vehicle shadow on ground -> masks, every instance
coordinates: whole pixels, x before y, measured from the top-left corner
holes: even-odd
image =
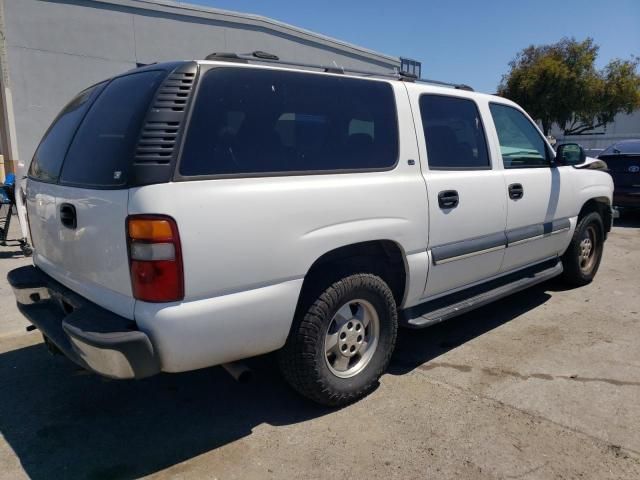
[[[388,372],[395,375],[402,375],[473,339],[490,331],[545,303],[551,296],[547,291],[561,290],[561,284],[553,280],[533,287],[486,306],[428,328],[415,330],[403,329],[399,331],[396,349],[389,368]]]
[[[1,250],[0,253],[0,259],[11,258],[24,258],[25,256],[23,252],[19,249],[17,250]]]
[[[249,384],[238,384],[219,367],[182,374],[165,374],[139,381],[109,381],[77,369],[63,357],[50,357],[43,343],[0,354],[0,380],[3,393],[0,397],[0,431],[19,459],[27,475],[33,479],[71,478],[108,479],[132,479],[159,471],[250,435],[253,428],[263,423],[278,426],[306,421],[333,412],[307,402],[292,392],[279,377],[271,355],[249,361],[255,377]],[[451,349],[487,332],[542,304],[550,297],[542,287],[536,287],[495,304],[425,330],[401,330],[397,349],[389,370],[391,374],[403,374]]]
[[[33,479],[73,478],[104,479],[133,479],[156,472],[232,442],[251,434],[253,428],[263,423],[274,425],[288,425],[323,415],[331,411],[306,402],[290,391],[279,377],[270,357],[256,358],[250,363],[255,372],[254,380],[248,384],[238,384],[219,367],[182,374],[165,374],[139,381],[109,381],[77,369],[63,357],[50,357],[43,343],[0,354],[0,381],[3,389],[0,398],[0,432],[14,451],[27,475]]]

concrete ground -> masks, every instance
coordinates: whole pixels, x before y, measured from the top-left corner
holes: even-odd
[[[248,385],[237,384],[219,368],[176,375],[163,375],[137,382],[108,381],[78,370],[63,358],[49,356],[37,332],[27,334],[4,279],[0,279],[0,470],[2,478],[74,478],[107,479],[135,477],[249,479],[280,478],[411,478],[640,479],[640,216],[621,221],[609,238],[599,274],[591,286],[567,291],[557,281],[545,284],[435,327],[420,331],[402,331],[389,373],[370,397],[339,411],[314,407],[291,392],[280,379],[270,356],[252,360],[256,379]],[[17,247],[0,249],[0,274],[28,261],[20,258]]]

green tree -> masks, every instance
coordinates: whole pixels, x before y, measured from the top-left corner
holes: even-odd
[[[557,123],[566,135],[578,135],[608,125],[619,112],[629,113],[640,107],[640,76],[637,72],[640,58],[634,57],[628,60],[614,59],[599,71],[595,66],[599,48],[590,37],[580,42],[572,38],[564,38],[554,45],[530,46],[519,52],[514,60],[509,63],[509,72],[503,77],[498,89],[498,94],[519,103],[532,117],[541,122],[544,133],[548,135],[553,123]]]

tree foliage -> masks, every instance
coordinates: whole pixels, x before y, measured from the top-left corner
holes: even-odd
[[[629,113],[640,107],[640,76],[637,72],[640,58],[634,57],[628,60],[614,59],[599,71],[595,66],[599,48],[590,37],[580,42],[572,38],[564,38],[554,45],[530,46],[521,51],[509,65],[509,72],[503,77],[498,89],[499,94],[520,104],[532,117],[541,122],[544,132],[548,134],[553,123],[557,123],[566,135],[575,135],[608,125],[619,112]]]

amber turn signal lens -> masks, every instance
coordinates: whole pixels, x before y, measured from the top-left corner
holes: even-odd
[[[158,241],[170,241],[173,239],[173,235],[171,225],[168,220],[160,219],[130,218],[128,225],[128,232],[130,240],[139,240],[155,242]]]

